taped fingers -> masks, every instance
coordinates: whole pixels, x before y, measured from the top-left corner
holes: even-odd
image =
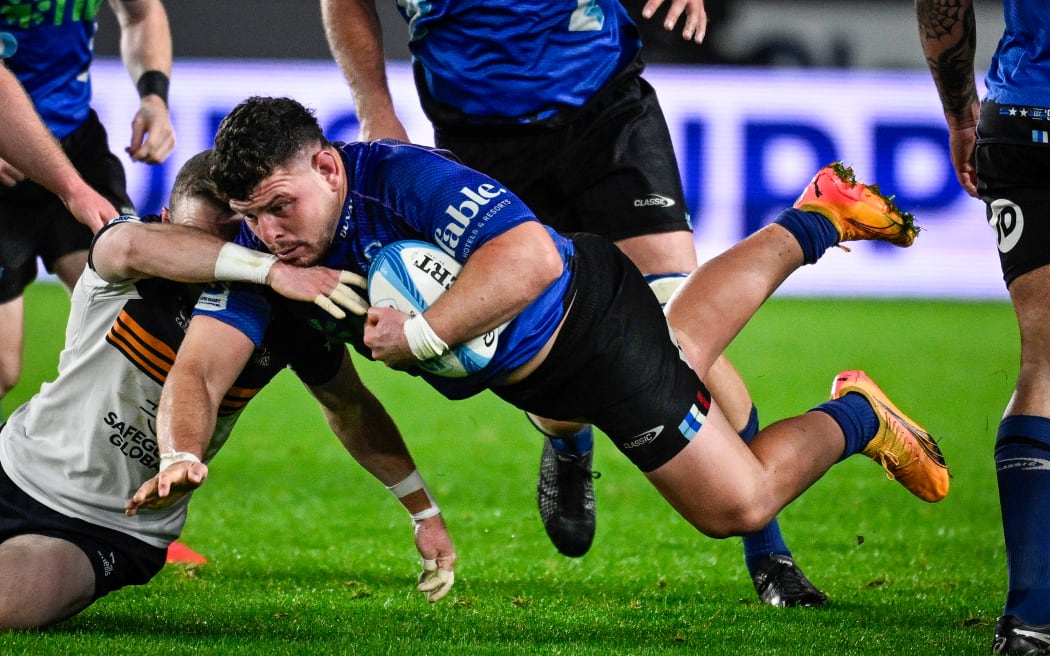
[[[342,319],[346,316],[345,312],[338,307],[329,297],[319,293],[314,299],[314,303],[320,307],[336,319]]]
[[[356,287],[363,291],[367,286],[367,281],[364,277],[352,272],[343,270],[339,272],[339,282],[333,291],[326,295],[318,293],[313,302],[337,319],[343,319],[346,315],[344,309],[356,315],[362,315],[366,314],[369,304],[365,297],[353,289]]]
[[[364,298],[350,287],[341,283],[330,293],[329,298],[337,304],[355,314],[360,315],[364,315],[367,311],[369,304]]]
[[[419,582],[417,588],[420,592],[428,593],[427,598],[428,602],[435,602],[446,596],[454,583],[454,574],[453,570],[439,569],[436,560],[423,559],[423,571],[419,576]]]

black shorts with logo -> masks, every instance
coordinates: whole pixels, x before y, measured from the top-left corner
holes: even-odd
[[[76,518],[70,518],[43,505],[28,495],[12,482],[4,470],[0,467],[0,542],[21,535],[40,535],[57,538],[73,543],[86,554],[95,572],[94,600],[125,586],[145,584],[161,570],[166,560],[166,549],[157,548],[121,532],[95,525]]]
[[[635,266],[609,241],[593,235],[573,234],[576,253],[571,264],[575,268],[574,290],[570,292],[571,306],[552,350],[543,363],[520,384],[493,388],[494,393],[517,407],[553,420],[587,420],[607,434],[624,454],[642,471],[651,471],[666,463],[686,446],[703,421],[710,406],[710,393],[683,359],[670,337],[669,327],[659,304]]]
[[[71,215],[58,197],[34,182],[27,180],[13,187],[0,186],[0,303],[17,298],[36,277],[38,255],[42,260],[47,270],[53,272],[54,261],[72,252],[89,249],[92,237],[90,230]],[[83,124],[60,142],[62,147],[82,177],[123,214],[135,214],[134,208],[126,190],[126,176],[121,162],[109,149],[107,134],[96,113],[92,110]]]
[[[468,166],[494,177],[521,198],[543,222],[562,232],[585,232],[598,234],[614,241],[650,234],[692,230],[682,188],[681,177],[667,123],[653,88],[637,74],[640,64],[614,80],[586,106],[557,120],[521,125],[480,125],[457,122],[465,119],[443,111],[431,100],[422,99],[435,126],[435,143],[451,151]]]
[[[976,165],[979,195],[986,204],[988,220],[995,232],[1004,279],[1008,287],[1018,276],[1050,263],[1050,109],[1012,106],[986,101],[982,103],[980,120],[977,132]]]

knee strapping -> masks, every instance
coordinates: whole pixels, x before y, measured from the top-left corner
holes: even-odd
[[[658,300],[661,306],[666,305],[674,294],[684,282],[688,275],[685,273],[673,273],[669,274],[664,274],[648,275],[644,277],[646,281]]]

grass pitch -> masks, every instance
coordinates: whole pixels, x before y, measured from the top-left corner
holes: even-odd
[[[806,410],[825,399],[833,376],[842,369],[863,368],[909,413],[939,438],[954,476],[947,500],[927,505],[886,479],[877,465],[859,456],[839,465],[779,516],[788,543],[808,576],[832,598],[825,609],[776,609],[759,604],[744,568],[740,541],[706,539],[687,526],[604,437],[596,446],[598,529],[593,550],[580,560],[558,556],[542,531],[533,496],[541,444],[520,413],[488,394],[460,403],[446,402],[419,381],[359,359],[361,374],[392,412],[443,510],[459,554],[456,585],[446,600],[430,606],[412,587],[418,569],[409,520],[394,498],[351,460],[325,426],[314,402],[291,374],[285,372],[250,405],[229,444],[212,464],[210,479],[195,496],[183,540],[211,559],[204,567],[168,566],[151,584],[114,593],[74,618],[48,630],[0,635],[2,654],[533,654],[987,654],[1005,590],[1005,562],[992,457],[995,430],[1016,374],[1018,345],[1012,310],[1006,303],[771,300],[729,351],[750,385],[764,423]],[[29,342],[24,380],[4,402],[8,412],[53,376],[69,301],[57,285],[36,284],[27,296]]]

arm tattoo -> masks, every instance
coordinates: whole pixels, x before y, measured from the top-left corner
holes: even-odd
[[[927,64],[933,75],[945,113],[959,115],[977,99],[976,87],[974,77],[974,55],[976,44],[976,22],[971,2],[964,0],[917,0],[916,7],[921,39],[926,56]]]

